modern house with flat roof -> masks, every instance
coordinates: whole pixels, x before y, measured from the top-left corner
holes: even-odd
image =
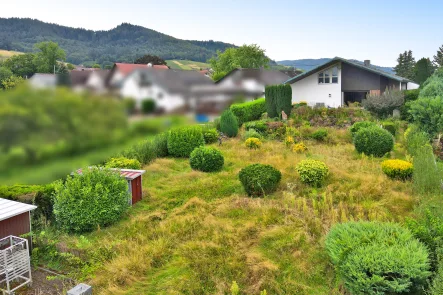
[[[317,106],[338,107],[346,105],[353,102],[360,102],[365,98],[367,94],[382,93],[388,88],[392,88],[404,90],[411,89],[417,89],[419,85],[408,79],[381,70],[371,65],[369,59],[363,63],[338,57],[336,57],[331,60],[315,68],[287,80],[284,84],[289,84],[292,88],[292,103],[303,101],[307,102],[311,106]]]

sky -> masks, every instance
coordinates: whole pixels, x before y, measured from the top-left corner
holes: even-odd
[[[416,60],[426,56],[432,59],[439,47],[443,45],[443,0],[374,0],[370,1],[354,0],[303,1],[295,0],[221,0],[217,1],[207,0],[59,0],[13,0],[3,2],[0,7],[0,17],[26,17],[73,27],[78,27],[95,30],[109,30],[124,22],[146,27],[180,39],[203,40],[215,40],[239,45],[255,43],[265,50],[268,56],[274,60],[288,60],[339,56],[347,59],[370,60],[372,64],[384,66],[395,66],[398,55],[406,50],[412,50]]]

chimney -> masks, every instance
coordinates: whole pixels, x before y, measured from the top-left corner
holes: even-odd
[[[364,60],[364,65],[368,67],[371,65],[370,60]]]

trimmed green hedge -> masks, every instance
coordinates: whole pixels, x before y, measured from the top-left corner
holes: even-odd
[[[281,117],[282,110],[289,117],[291,113],[292,107],[292,89],[290,85],[286,84],[282,85],[270,85],[265,87],[265,92],[266,108],[269,118]]]
[[[239,126],[246,122],[260,119],[261,115],[266,112],[266,103],[264,98],[261,98],[254,101],[231,105],[230,109],[234,114],[237,117]]]
[[[270,165],[260,164],[252,164],[242,169],[239,174],[239,179],[243,186],[246,192],[250,196],[262,196],[273,192],[276,190],[281,179],[281,172],[276,169]]]
[[[371,222],[349,222],[334,225],[326,237],[325,244],[328,253],[340,279],[344,282],[345,287],[351,294],[360,295],[405,294],[413,294],[426,284],[426,280],[430,274],[430,267],[428,250],[422,243],[415,239],[409,230],[393,223]]]
[[[113,168],[132,169],[141,169],[141,163],[136,159],[130,159],[123,157],[120,157],[116,158],[112,158],[106,162],[105,167],[109,168]]]
[[[128,190],[128,185],[126,179],[120,176],[119,172],[113,171],[108,169],[92,168],[85,168],[82,175],[76,173],[67,178],[65,182],[61,181],[55,182],[54,212],[58,226],[65,231],[78,233],[90,231],[112,224],[119,220],[123,213],[128,209],[130,196]]]
[[[387,153],[393,150],[394,142],[392,134],[388,131],[377,126],[373,126],[375,127],[370,127],[361,129],[357,132],[354,138],[354,144],[356,149],[358,153],[363,153],[369,156],[382,157]]]
[[[167,142],[168,134],[166,131],[155,136],[152,142],[155,154],[157,158],[165,157],[168,156],[168,151]]]
[[[175,157],[189,157],[192,151],[196,148],[205,144],[205,143],[201,126],[190,126],[188,127],[182,127],[171,129],[168,134],[167,146],[169,154]]]
[[[213,172],[221,170],[224,164],[224,158],[222,154],[218,149],[211,147],[206,147],[202,146],[197,148],[193,150],[190,156],[190,165],[192,169],[201,171],[206,172]]]

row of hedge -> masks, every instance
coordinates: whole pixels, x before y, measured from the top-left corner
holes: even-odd
[[[231,105],[230,109],[237,118],[239,127],[246,122],[252,121],[260,119],[261,115],[266,112],[266,105],[265,98],[261,98],[254,101]]]

